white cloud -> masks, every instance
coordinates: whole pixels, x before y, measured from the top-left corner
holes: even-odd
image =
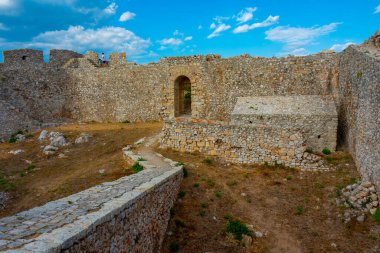
[[[216,24],[214,23],[213,22],[210,26],[210,29],[215,29],[216,28]]]
[[[278,23],[279,17],[280,16],[269,16],[267,19],[262,22],[256,23],[250,25],[246,24],[236,27],[233,31],[233,33],[237,34],[238,33],[244,33],[249,31],[250,30],[262,27],[266,27],[271,26],[277,23]]]
[[[258,9],[256,8],[249,7],[244,10],[241,11],[237,16],[236,20],[240,23],[244,23],[250,21],[253,17],[253,12],[254,12]]]
[[[227,25],[223,23],[219,24],[219,25],[214,27],[215,29],[207,38],[209,39],[219,36],[222,32],[230,29],[232,27],[229,25]]]
[[[76,0],[34,0],[34,2],[45,4],[60,5],[64,5],[73,6],[76,2]]]
[[[189,37],[185,37],[184,40],[185,41],[189,41],[193,39],[193,37],[191,36],[187,36]]]
[[[120,52],[126,52],[129,56],[139,55],[145,53],[147,48],[149,48],[151,44],[150,40],[145,40],[135,35],[133,32],[120,27],[105,27],[97,29],[86,29],[81,26],[70,26],[67,30],[47,31],[33,38],[31,42],[23,43],[17,43],[12,42],[6,43],[8,47],[40,48],[45,50],[54,49],[66,49],[81,52],[89,50],[113,51]]]
[[[120,16],[119,21],[124,22],[125,22],[134,18],[136,15],[135,13],[127,11],[128,12],[125,12]]]
[[[109,5],[103,10],[105,14],[112,15],[114,15],[115,14],[118,7],[115,2],[113,2]]]
[[[0,23],[0,30],[5,31],[6,31],[10,30],[7,26],[2,23]]]
[[[180,39],[176,38],[167,38],[169,39],[164,39],[159,41],[159,43],[163,46],[177,46],[182,44],[184,42]]]
[[[338,52],[342,51],[347,48],[347,47],[351,45],[355,45],[355,43],[351,42],[346,42],[348,43],[340,44],[335,44],[329,49],[337,52]]]
[[[3,15],[8,16],[12,16],[18,14],[19,8],[19,0],[0,0],[0,14]]]
[[[198,30],[200,30],[204,28],[202,27],[204,26],[200,25],[198,26]]]
[[[380,13],[380,5],[378,5],[375,9],[374,14],[376,14]]]
[[[272,29],[265,32],[267,40],[284,43],[286,49],[294,49],[308,45],[314,42],[318,38],[322,36],[327,35],[335,31],[337,27],[340,23],[332,23],[327,25],[321,26],[316,26],[308,28],[286,27],[277,27]]]

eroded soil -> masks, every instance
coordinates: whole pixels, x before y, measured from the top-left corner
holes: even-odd
[[[341,216],[344,211],[344,207],[338,207],[335,201],[338,188],[351,184],[360,178],[350,156],[344,153],[337,153],[330,155],[328,159],[332,166],[336,166],[338,170],[331,172],[304,172],[278,167],[249,166],[222,164],[214,160],[209,160],[199,154],[186,154],[168,150],[158,150],[164,155],[174,160],[184,162],[189,175],[183,181],[180,192],[181,196],[172,211],[172,216],[165,239],[162,252],[292,252],[380,252],[380,225],[369,215],[364,223],[359,223],[354,220],[345,225]],[[227,221],[224,217],[228,214],[244,223],[254,232],[259,231],[266,235],[261,238],[253,237],[253,245],[249,248],[245,247],[226,233]]]

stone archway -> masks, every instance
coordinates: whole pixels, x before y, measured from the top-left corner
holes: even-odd
[[[191,83],[190,79],[186,76],[181,76],[177,77],[174,84],[174,95],[175,113],[175,117],[186,116],[191,116]]]

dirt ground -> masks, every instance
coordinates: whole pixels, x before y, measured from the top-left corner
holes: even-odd
[[[188,173],[181,186],[179,198],[172,211],[172,215],[164,243],[162,252],[232,252],[288,252],[292,253],[303,252],[307,253],[318,252],[380,252],[380,224],[375,221],[373,217],[368,215],[365,223],[359,223],[355,220],[347,224],[343,222],[342,215],[345,209],[336,205],[335,200],[338,189],[354,182],[360,178],[350,156],[344,153],[335,153],[326,159],[338,170],[331,172],[306,172],[278,167],[248,166],[223,164],[196,154],[179,153],[171,150],[157,150],[165,156],[184,163]],[[245,247],[226,233],[226,225],[228,216],[241,221],[249,227],[252,232],[262,232],[265,237],[253,238],[253,245],[249,248]]]
[[[4,211],[0,211],[0,217],[8,216],[33,207],[41,205],[47,202],[61,198],[83,190],[103,182],[115,180],[132,173],[124,170],[130,166],[122,156],[122,148],[143,137],[158,133],[162,127],[162,123],[146,123],[130,124],[116,123],[114,124],[71,124],[49,129],[47,131],[61,131],[72,144],[61,148],[55,155],[47,156],[42,153],[41,145],[48,145],[48,141],[42,144],[38,141],[39,132],[34,133],[25,140],[14,144],[6,143],[0,144],[0,191],[9,191],[11,198]],[[82,133],[88,133],[93,136],[88,143],[80,144],[73,144],[75,140]],[[20,149],[26,151],[18,155],[8,154],[9,151]],[[60,153],[65,154],[66,158],[57,158]]]

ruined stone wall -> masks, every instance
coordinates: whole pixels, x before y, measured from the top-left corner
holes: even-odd
[[[181,75],[187,76],[192,83],[192,102],[193,116],[197,118],[203,118],[221,120],[228,120],[238,97],[253,96],[284,95],[324,95],[331,94],[333,87],[337,81],[338,73],[336,55],[331,53],[322,53],[315,55],[300,57],[274,58],[267,58],[243,56],[222,59],[215,57],[210,57],[204,56],[203,60],[197,59],[185,64],[183,60],[175,58],[176,64],[172,64],[169,69],[170,77],[166,85],[165,90],[167,99],[165,102],[167,105],[164,113],[166,117],[173,118],[175,109],[170,106],[174,104],[172,87],[176,78]]]
[[[350,46],[341,54],[339,66],[340,70],[339,86],[334,89],[338,107],[339,123],[339,127],[338,131],[339,135],[340,145],[348,148],[354,159],[356,164],[365,180],[371,180],[380,190],[380,70],[380,51],[378,48],[369,46]]]
[[[266,163],[270,165],[282,165],[314,170],[323,168],[323,163],[319,157],[305,152],[307,147],[304,143],[306,138],[301,129],[284,129],[274,126],[270,127],[264,126],[234,125],[223,122],[204,120],[179,119],[165,121],[161,136],[161,148],[172,148],[181,152],[200,152],[207,156],[215,156],[229,162],[248,164],[261,164]]]

